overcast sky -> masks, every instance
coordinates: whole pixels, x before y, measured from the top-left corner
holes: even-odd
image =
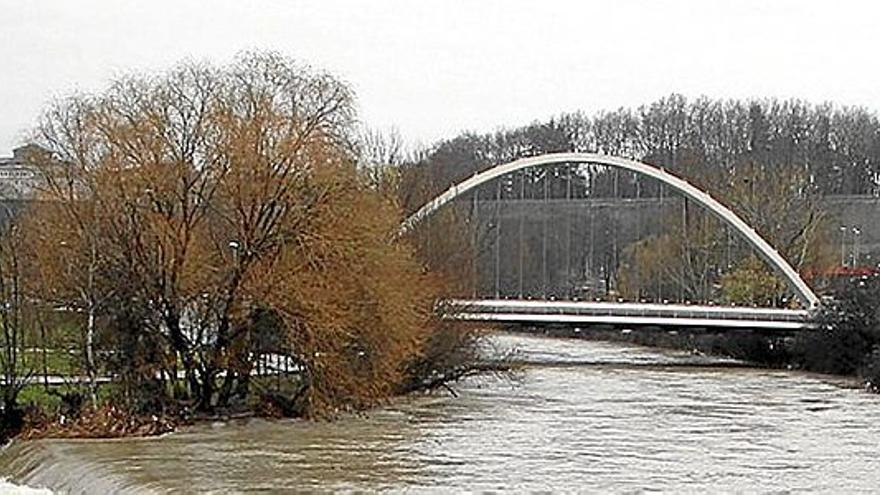
[[[113,77],[131,70],[162,69],[185,57],[225,62],[242,49],[272,49],[329,70],[351,84],[357,92],[362,121],[377,128],[396,127],[408,141],[426,143],[467,130],[481,131],[523,124],[567,111],[592,111],[643,104],[675,91],[689,96],[734,97],[774,96],[793,97],[880,109],[880,3],[873,1],[630,1],[423,1],[246,1],[132,0],[48,1],[0,0],[0,155],[9,155],[49,99],[75,90],[98,91]]]

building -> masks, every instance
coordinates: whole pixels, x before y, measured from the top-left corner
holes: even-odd
[[[13,150],[13,157],[0,157],[0,200],[16,200],[31,199],[34,195],[39,183],[39,174],[35,167],[28,164],[27,158],[29,154],[42,151],[35,145],[26,145]]]

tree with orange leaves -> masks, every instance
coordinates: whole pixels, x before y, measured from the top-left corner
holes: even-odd
[[[363,407],[397,392],[403,384],[409,364],[419,358],[432,324],[432,307],[441,286],[425,271],[406,241],[395,236],[402,216],[394,201],[371,188],[356,166],[358,158],[352,146],[353,98],[350,89],[329,75],[318,73],[275,54],[249,53],[222,67],[187,63],[158,76],[121,78],[102,94],[77,96],[56,102],[44,115],[34,140],[52,153],[37,160],[46,178],[42,204],[30,217],[35,297],[55,304],[84,309],[89,315],[87,336],[99,331],[111,345],[108,359],[133,396],[140,390],[163,391],[166,400],[207,410],[228,406],[248,383],[266,326],[254,323],[271,314],[272,327],[284,338],[273,350],[295,360],[300,370],[300,408],[304,414],[318,415],[343,407]]]

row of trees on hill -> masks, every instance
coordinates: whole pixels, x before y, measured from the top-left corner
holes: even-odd
[[[580,112],[561,115],[548,121],[486,134],[467,133],[439,143],[408,161],[412,170],[409,207],[413,208],[434,194],[482,169],[522,157],[554,152],[596,152],[633,158],[661,166],[698,184],[707,176],[725,175],[733,178],[741,167],[756,163],[772,169],[788,168],[805,177],[808,185],[822,195],[857,194],[880,194],[880,121],[874,113],[858,107],[839,107],[829,104],[815,105],[798,100],[717,100],[706,98],[691,100],[675,94],[635,109],[624,108],[591,116]],[[597,180],[590,195],[633,197],[637,194],[635,182],[615,184],[609,179]],[[536,170],[525,195],[535,197],[541,194],[538,184],[546,172],[559,183],[561,174]],[[644,196],[656,196],[658,192],[655,185],[637,192]],[[575,196],[583,197],[582,189],[575,192]]]

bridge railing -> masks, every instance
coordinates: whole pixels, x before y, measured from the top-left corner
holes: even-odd
[[[753,321],[805,322],[811,320],[811,312],[807,310],[768,308],[755,308],[728,306],[694,306],[675,304],[635,303],[552,301],[513,300],[496,299],[488,300],[471,300],[458,299],[445,302],[454,311],[503,314],[518,312],[531,314],[552,315],[577,315],[590,316],[643,317],[738,320]]]

